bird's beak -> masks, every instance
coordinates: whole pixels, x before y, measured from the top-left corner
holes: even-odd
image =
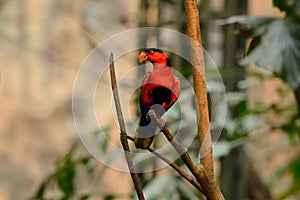
[[[139,62],[141,63],[148,60],[148,56],[147,55],[144,51],[140,53],[139,56]]]

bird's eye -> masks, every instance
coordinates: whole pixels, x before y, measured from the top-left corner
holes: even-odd
[[[149,50],[148,52],[149,54],[153,54],[155,52],[153,50]]]

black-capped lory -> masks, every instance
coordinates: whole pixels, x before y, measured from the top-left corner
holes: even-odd
[[[180,92],[180,82],[178,78],[174,76],[169,58],[162,50],[154,48],[145,48],[139,55],[139,61],[141,62],[150,61],[153,65],[153,69],[148,73],[143,82],[141,87],[140,96],[140,108],[141,114],[136,132],[135,140],[135,144],[136,148],[147,149],[151,144],[153,140],[156,133],[160,131],[159,127],[156,121],[151,119],[149,116],[149,111],[154,111],[156,117],[160,119],[169,108],[175,103],[179,96]]]

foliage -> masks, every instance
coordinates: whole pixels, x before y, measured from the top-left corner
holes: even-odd
[[[273,0],[273,5],[279,8],[280,10],[285,12],[288,17],[300,17],[300,1],[298,0]]]
[[[273,3],[278,6],[288,14],[282,19],[266,17],[242,16],[233,16],[227,19],[219,21],[219,24],[236,24],[237,33],[250,40],[250,44],[246,52],[246,57],[241,62],[242,65],[248,66],[253,64],[262,69],[271,72],[275,75],[280,77],[284,81],[293,89],[296,89],[300,87],[300,68],[298,63],[300,63],[300,56],[299,52],[300,48],[300,35],[298,34],[300,30],[300,19],[296,11],[298,12],[297,7],[293,7],[291,5],[297,4],[297,6],[300,4],[298,0],[293,3],[288,3],[289,1],[280,1],[278,0]]]
[[[89,180],[97,174],[97,179],[94,181],[87,184],[91,185],[99,183],[103,180],[103,174],[107,169],[106,165],[99,168],[98,162],[90,154],[86,155],[80,155],[80,147],[78,144],[74,144],[67,152],[59,156],[55,162],[53,171],[48,174],[41,183],[35,193],[31,198],[32,200],[39,199],[62,199],[66,200],[71,199],[89,199],[93,197],[99,197],[99,194],[90,191],[84,193],[80,193],[80,188],[76,187],[77,183],[80,182],[78,175],[80,174],[80,170],[86,172],[85,174],[89,175]],[[180,181],[179,182],[180,176],[169,168],[169,172],[167,176],[156,176],[145,179],[146,183],[143,188],[146,198],[152,200],[160,198],[167,199],[196,199],[202,199],[201,194],[196,190],[192,190],[187,183]],[[109,160],[113,161],[118,158],[115,152],[109,152],[107,144],[109,140],[108,137],[101,137],[97,130],[94,134],[101,152],[107,156]],[[100,194],[103,200],[111,200],[123,197],[134,199],[138,199],[131,194]],[[147,162],[147,155],[139,162]],[[106,128],[105,131],[110,132],[111,128]],[[55,190],[54,186],[58,187],[59,191]],[[179,165],[183,165],[183,163],[178,163]]]
[[[279,199],[285,199],[289,197],[298,192],[299,192],[300,182],[300,156],[298,155],[289,163],[279,168],[270,182],[271,185],[277,180],[283,177],[285,176],[283,175],[291,174],[292,176],[292,182],[290,188],[284,192],[280,195]]]
[[[78,173],[76,169],[82,165],[90,175],[93,170],[92,164],[94,159],[90,156],[76,156],[75,153],[78,148],[78,144],[74,144],[66,153],[58,157],[55,163],[55,167],[53,171],[44,179],[35,193],[32,197],[31,200],[38,199],[65,199],[63,200],[72,199],[75,197],[82,200],[89,198],[90,194],[77,194],[77,188],[75,187],[76,183],[76,177]],[[52,198],[47,197],[47,192],[50,191],[53,186],[57,186],[60,192],[60,194],[56,197],[50,197]]]
[[[291,112],[296,106],[292,103],[288,105],[283,105],[279,102],[271,103],[257,102],[250,106],[250,101],[247,95],[247,90],[255,85],[259,85],[268,80],[274,79],[273,77],[261,78],[261,74],[249,74],[247,79],[240,81],[238,85],[240,90],[237,92],[227,92],[227,110],[235,110],[234,114],[229,112],[226,119],[224,130],[227,134],[227,141],[218,142],[214,147],[215,155],[219,157],[227,154],[229,150],[243,144],[246,141],[254,139],[276,130],[287,134],[290,139],[291,143],[295,144],[299,143],[300,133],[299,134],[300,126],[299,119],[295,112]],[[280,100],[287,101],[290,96],[291,91],[287,88],[281,88],[276,91],[280,97]],[[266,116],[270,116],[275,114],[276,118],[269,118]]]
[[[248,102],[247,98],[242,98],[234,104],[237,112],[237,118],[232,117],[226,125],[228,130],[233,134],[229,135],[230,142],[227,146],[228,148],[233,147],[238,144],[236,139],[243,137],[248,139],[247,133],[251,133],[251,129],[245,129],[245,127],[252,127],[252,131],[257,129],[261,123],[267,124],[269,128],[266,132],[270,133],[274,130],[279,130],[288,136],[291,144],[299,144],[300,132],[300,100],[299,96],[300,84],[300,37],[299,33],[300,29],[300,1],[296,0],[273,0],[273,5],[277,7],[286,14],[283,18],[258,17],[250,16],[233,16],[223,20],[219,20],[219,25],[235,25],[236,32],[245,38],[251,40],[245,54],[245,58],[241,60],[241,64],[247,66],[254,64],[268,74],[263,76],[269,77],[268,73],[280,78],[293,90],[298,106],[298,115],[295,111],[295,106],[289,105],[283,107],[276,103],[268,105],[264,102],[259,103],[249,110]],[[283,192],[279,199],[284,199],[289,197],[300,191],[300,181],[299,170],[300,168],[299,155],[289,163],[278,170],[271,182],[273,182],[286,174],[290,174],[293,180],[290,188]],[[275,121],[260,121],[268,118],[262,117],[268,113],[271,113],[279,118]],[[279,90],[278,92],[282,100],[286,97],[288,92],[283,92]],[[250,117],[251,121],[247,120],[246,124],[243,124],[244,119]],[[285,120],[278,120],[282,118]],[[256,78],[256,81],[260,79]],[[249,126],[251,124],[255,126]]]

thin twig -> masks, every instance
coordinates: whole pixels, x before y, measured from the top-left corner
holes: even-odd
[[[217,195],[211,195],[215,192],[216,192],[215,188],[218,186],[216,180],[208,176],[206,172],[202,167],[200,164],[199,168],[191,158],[187,150],[180,145],[174,138],[170,131],[168,129],[164,124],[162,120],[158,118],[155,112],[149,112],[149,116],[151,120],[155,120],[157,124],[161,129],[168,141],[169,141],[190,171],[195,177],[197,181],[201,186],[202,190],[200,191],[210,200],[219,200],[221,196],[223,199],[223,197],[221,193],[219,194],[222,196]]]
[[[190,157],[186,149],[181,146],[173,137],[173,136],[170,132],[166,127],[162,127],[162,131],[168,140],[169,141],[180,156],[183,161],[188,168],[195,177],[202,188],[202,193],[206,196],[208,200],[221,200],[223,197],[221,192],[220,195],[221,196],[213,194],[218,190],[214,189],[219,185],[216,185],[217,183],[215,179],[211,179],[207,174],[201,165],[198,167],[193,161]]]
[[[145,199],[143,194],[142,187],[141,183],[134,167],[134,164],[130,154],[130,150],[127,138],[125,123],[123,116],[117,87],[116,79],[114,66],[113,53],[111,53],[110,58],[110,69],[111,83],[114,99],[116,109],[121,133],[120,134],[120,138],[124,152],[127,163],[136,192],[139,199],[139,200],[143,200]]]
[[[163,127],[162,130],[162,131],[167,139],[171,144],[174,148],[185,164],[193,175],[194,175],[198,182],[201,186],[203,188],[203,186],[202,184],[206,175],[202,168],[197,166],[191,158],[189,154],[186,149],[181,146],[174,138],[172,134],[170,132],[167,127]],[[204,192],[202,189],[202,193],[204,193]]]
[[[202,186],[191,176],[189,175],[185,172],[176,164],[167,158],[150,147],[148,147],[147,150],[165,162],[176,171],[185,179],[198,189],[201,192],[203,192]],[[134,141],[134,138],[127,136],[128,139],[132,141]]]
[[[207,177],[205,172],[206,171],[202,170],[201,166],[199,167],[195,164],[189,155],[188,151],[184,148],[176,141],[171,133],[165,125],[164,127],[164,124],[162,120],[158,118],[155,112],[149,112],[148,115],[151,119],[152,122],[152,120],[156,121],[156,123],[161,129],[167,139],[171,144],[173,146],[177,153],[181,158],[190,171],[195,177],[200,185],[202,189],[201,191],[205,196],[205,192],[203,189],[203,181],[207,181]]]

